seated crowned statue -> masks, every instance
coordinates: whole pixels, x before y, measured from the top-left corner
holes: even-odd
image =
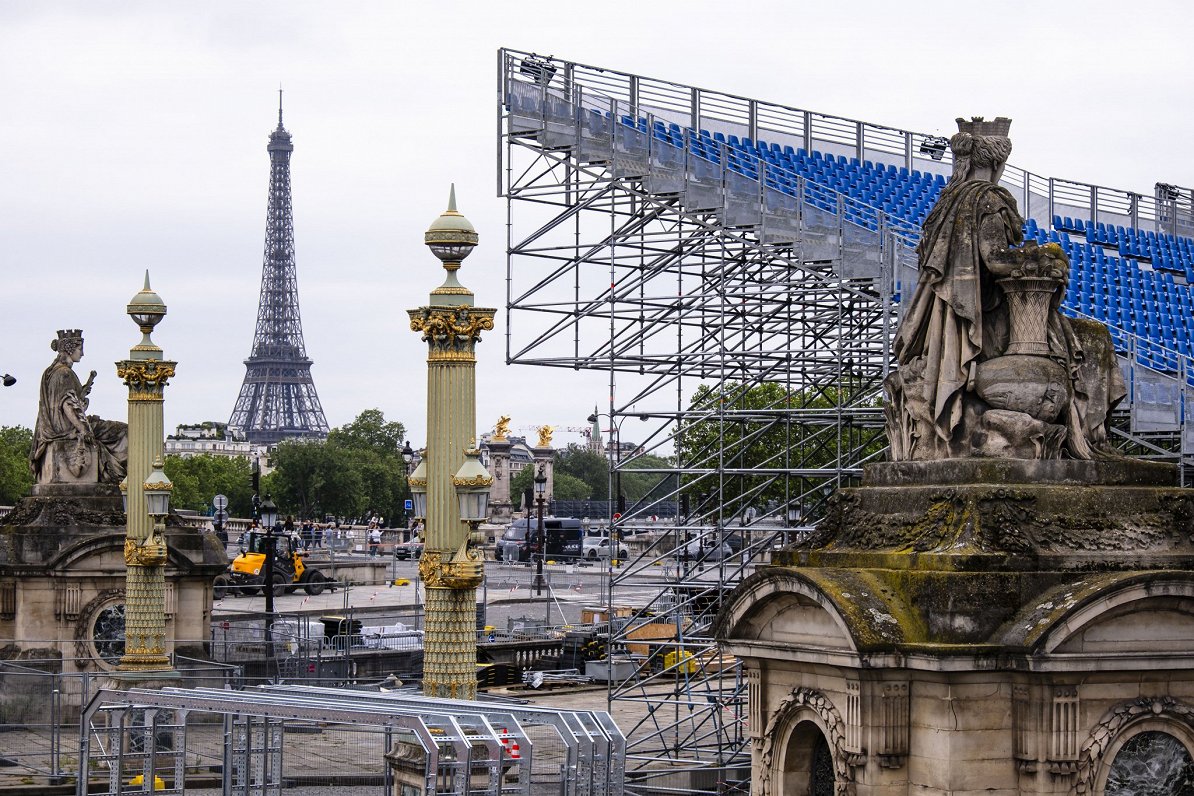
[[[128,446],[127,424],[87,415],[89,396],[96,373],[92,370],[86,383],[81,383],[72,366],[83,357],[83,338],[81,330],[58,330],[57,338],[50,343],[57,356],[43,374],[40,386],[38,414],[30,454],[31,467],[37,484],[96,483],[117,483],[125,476]]]
[[[980,117],[970,121],[958,119],[959,132],[950,139],[954,172],[925,222],[918,248],[919,280],[897,332],[893,350],[899,367],[885,382],[887,428],[893,461],[922,461],[974,457],[1041,459],[1071,458],[1089,460],[1116,456],[1107,443],[1107,423],[1112,407],[1127,394],[1106,327],[1096,322],[1070,319],[1058,312],[1069,276],[1069,263],[1058,244],[1024,243],[1022,221],[1013,196],[998,184],[1011,149],[1006,117],[984,122]]]

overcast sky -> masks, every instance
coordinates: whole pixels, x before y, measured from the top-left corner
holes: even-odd
[[[1035,172],[1151,194],[1157,180],[1193,187],[1192,6],[1181,2],[1010,2],[966,4],[877,2],[640,3],[353,2],[78,2],[0,0],[0,264],[3,268],[0,370],[18,377],[18,385],[0,389],[0,425],[34,424],[39,376],[54,356],[48,346],[57,328],[82,327],[88,340],[80,374],[98,370],[91,410],[108,418],[124,418],[126,393],[112,366],[139,338],[123,309],[147,270],[170,311],[154,338],[180,366],[166,396],[166,424],[229,419],[253,336],[261,272],[269,164],[265,143],[276,122],[277,87],[284,84],[286,126],[294,136],[292,179],[300,303],[315,384],[332,427],[373,406],[406,424],[418,445],[425,430],[425,346],[408,327],[405,309],[422,304],[443,273],[422,244],[422,233],[446,203],[449,182],[455,181],[460,208],[480,232],[481,244],[459,274],[484,306],[505,303],[504,206],[495,185],[495,52],[503,45],[901,128],[949,135],[955,115],[1011,116],[1015,164]],[[608,402],[604,376],[504,365],[501,316],[479,349],[478,431],[509,413],[514,425],[581,425],[594,404]]]

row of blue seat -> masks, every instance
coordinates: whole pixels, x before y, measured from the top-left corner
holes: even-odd
[[[1110,323],[1119,345],[1125,345],[1127,331],[1142,336],[1136,353],[1161,366],[1171,366],[1172,350],[1189,351],[1194,336],[1193,301],[1190,285],[1194,283],[1194,243],[1190,239],[1058,216],[1048,230],[1029,218],[1025,225],[1026,238],[1061,244],[1071,259],[1071,278],[1064,302],[1068,311],[1089,314]],[[747,180],[762,180],[769,188],[797,197],[801,178],[814,186],[806,186],[804,201],[829,213],[838,212],[838,199],[822,187],[863,205],[881,210],[899,222],[915,227],[921,225],[945,184],[945,176],[813,150],[714,131],[684,127],[676,123],[623,116],[619,119],[623,128],[689,154]],[[845,212],[847,221],[873,228],[877,226],[875,213],[849,207]],[[588,111],[596,118],[609,119],[609,114]],[[1174,273],[1186,283],[1174,282]]]

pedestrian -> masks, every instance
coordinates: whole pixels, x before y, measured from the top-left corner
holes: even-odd
[[[313,544],[315,548],[323,548],[324,523],[316,522],[313,531]]]
[[[382,539],[382,531],[375,525],[370,529],[368,538],[369,546],[369,554],[371,558],[376,557],[378,553]]]

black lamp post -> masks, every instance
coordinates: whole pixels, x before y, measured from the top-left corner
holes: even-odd
[[[266,642],[272,641],[272,624],[274,616],[274,531],[278,515],[277,508],[268,494],[260,506],[261,522],[265,532],[263,537],[265,544],[264,550],[265,558],[263,572],[263,592],[265,597],[266,625]]]
[[[415,454],[407,439],[401,452],[401,456],[404,464],[403,476],[404,480],[410,475],[410,467],[413,461]],[[403,524],[406,529],[405,535],[405,541],[409,541],[409,536],[410,520],[404,506],[402,518]]]
[[[543,576],[543,565],[545,554],[544,521],[543,515],[547,480],[544,463],[540,464],[533,480],[537,511],[537,533],[536,590],[536,596],[542,596]]]

